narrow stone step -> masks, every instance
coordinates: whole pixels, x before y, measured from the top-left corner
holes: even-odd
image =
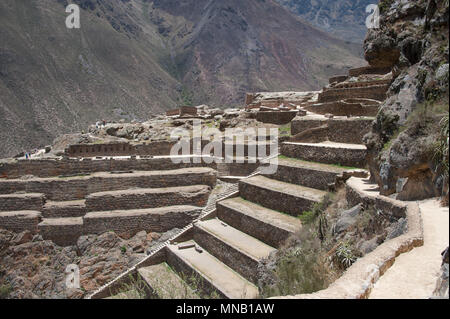
[[[85,200],[79,200],[75,201],[64,201],[60,202],[56,201],[47,201],[43,208],[43,218],[55,218],[76,217],[80,217],[84,216],[87,212]]]
[[[258,288],[209,253],[201,247],[194,241],[190,241],[182,244],[191,244],[195,247],[181,249],[176,245],[167,245],[167,254],[168,264],[179,273],[182,273],[190,278],[194,278],[198,279],[200,288],[203,292],[210,296],[216,293],[222,298],[231,299],[253,299],[258,297]]]
[[[285,213],[295,217],[310,209],[314,203],[320,202],[327,192],[298,185],[291,184],[272,179],[260,175],[245,179],[240,181],[239,188],[241,197],[247,200],[261,205],[265,207]]]
[[[260,260],[269,257],[270,253],[274,252],[276,249],[241,231],[229,225],[218,219],[210,219],[212,220],[201,221],[194,224],[195,231],[194,234],[194,240],[211,254],[228,266],[253,283],[257,284],[258,280],[256,269]]]
[[[45,198],[43,194],[37,193],[27,193],[23,194],[16,194],[0,195],[0,211],[42,211]]]
[[[331,142],[313,143],[300,143],[284,142],[281,147],[281,154],[288,157],[328,164],[333,164],[352,167],[364,168],[366,163],[367,148],[363,145],[357,144],[347,144]]]
[[[138,271],[139,274],[148,286],[152,296],[155,296],[160,299],[199,299],[199,297],[180,276],[171,269],[167,263],[162,263],[160,264],[154,265],[147,267],[139,268]]]
[[[301,229],[301,221],[297,218],[275,211],[245,200],[242,198],[238,197],[225,200],[217,203],[217,214],[220,219],[230,225],[252,236],[273,247],[279,248],[288,237]]]
[[[135,209],[142,209],[181,205],[189,205],[201,207],[206,206],[210,191],[210,187],[206,185],[193,185],[191,186],[174,187],[164,188],[139,188],[120,191],[102,192],[89,195],[86,199],[86,205],[88,212],[99,211],[124,210]]]
[[[75,218],[50,218],[44,219],[38,226],[39,232],[44,239],[53,241],[56,244],[60,246],[66,246],[75,245],[78,239],[83,233],[83,220],[80,216]]]
[[[270,178],[289,183],[308,187],[326,191],[328,188],[329,184],[334,183],[337,176],[348,170],[346,168],[319,163],[305,161],[297,159],[281,157],[278,160],[278,168],[276,174],[265,175]]]
[[[103,211],[87,213],[84,217],[84,232],[87,234],[100,234],[105,232],[112,231],[124,238],[130,238],[140,231],[144,230],[148,232],[165,232],[175,228],[183,228],[191,223],[200,216],[203,208],[191,206],[182,205],[180,206],[171,206],[145,209],[123,210]]]

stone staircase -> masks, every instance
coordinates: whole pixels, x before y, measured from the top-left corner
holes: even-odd
[[[291,235],[301,229],[301,222],[298,216],[310,209],[312,205],[322,200],[327,190],[347,169],[336,166],[280,157],[279,162],[279,169],[275,175],[256,175],[242,179],[239,183],[239,192],[217,203],[215,210],[194,223],[188,231],[168,243],[157,258],[150,257],[141,267],[137,266],[136,271],[147,285],[148,296],[155,298],[186,298],[193,297],[209,298],[214,297],[235,299],[258,298],[259,294],[257,286],[258,279],[256,270],[260,261],[276,251]],[[166,269],[169,267],[174,286],[170,288],[166,282],[156,281],[143,275],[147,269]],[[167,293],[167,290],[176,291],[186,286],[195,294]],[[195,278],[195,284],[185,278]],[[178,282],[181,278],[183,283]]]
[[[292,184],[262,176],[256,176],[251,178],[241,181],[240,186],[240,196],[244,199],[268,208],[286,213],[295,217],[301,215],[302,212],[309,210],[314,203],[319,203],[325,194],[324,191],[318,190],[300,185]]]
[[[197,221],[184,233],[167,244],[155,258],[149,257],[142,266],[137,265],[136,270],[146,282],[149,295],[158,298],[166,298],[165,285],[146,278],[141,274],[149,267],[160,269],[170,268],[173,272],[171,281],[175,282],[175,289],[180,286],[181,277],[185,286],[189,286],[196,296],[204,297],[217,296],[221,298],[241,299],[258,297],[257,285],[258,281],[256,270],[259,262],[277,250],[294,233],[301,229],[302,225],[298,216],[311,209],[314,204],[319,203],[335,184],[351,176],[364,173],[359,168],[364,168],[367,149],[362,143],[362,138],[368,131],[373,120],[374,111],[373,107],[365,109],[360,106],[365,103],[374,107],[380,105],[377,101],[383,98],[387,87],[387,80],[355,84],[344,83],[347,78],[342,78],[339,86],[334,85],[318,95],[321,103],[336,103],[348,99],[354,99],[353,103],[359,103],[358,116],[340,116],[342,111],[335,108],[336,114],[324,115],[313,112],[314,102],[308,104],[310,108],[291,122],[293,138],[281,145],[281,155],[278,159],[278,169],[275,174],[267,175],[258,174],[239,180],[239,192],[217,203],[216,210]],[[183,278],[197,277],[195,285]],[[220,167],[221,172],[225,172],[226,167]]]

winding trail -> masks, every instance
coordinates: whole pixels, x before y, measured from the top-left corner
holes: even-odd
[[[427,299],[431,297],[435,287],[439,274],[442,261],[441,253],[449,244],[449,211],[447,207],[441,207],[437,198],[419,202],[421,212],[423,221],[424,237],[424,246],[416,248],[408,253],[403,254],[396,258],[395,262],[378,281],[375,285],[369,297],[371,299]]]

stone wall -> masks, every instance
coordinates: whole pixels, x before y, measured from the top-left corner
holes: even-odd
[[[318,120],[310,120],[307,118],[296,118],[291,124],[291,134],[294,136],[292,141],[315,143],[327,140],[339,143],[362,144],[364,135],[366,135],[370,129],[374,118],[354,118],[350,119],[346,118],[338,118]],[[314,131],[315,128],[323,128],[319,131]],[[308,137],[308,132],[311,132],[312,136]],[[304,132],[306,134],[299,135]],[[312,140],[307,140],[309,138]]]
[[[45,199],[44,194],[35,194],[32,193],[28,194],[18,194],[0,195],[0,212],[3,211],[42,211],[43,206]]]
[[[173,109],[175,110],[170,110],[166,112],[166,116],[179,116],[180,114],[180,110],[178,109]]]
[[[330,102],[325,103],[315,104],[305,107],[306,110],[319,114],[325,115],[326,114],[332,114],[336,116],[377,116],[379,109],[379,104],[364,104],[364,102],[346,102],[349,100],[344,100],[340,101]],[[372,100],[369,100],[365,103],[368,103]]]
[[[128,156],[132,155],[151,156],[166,156],[170,155],[171,149],[178,142],[166,141],[155,141],[155,142],[132,145],[133,144],[125,143],[93,144],[84,144],[70,145],[66,150],[66,154],[71,157],[81,157],[86,158],[93,157],[116,156]]]
[[[334,88],[359,88],[373,86],[385,85],[389,85],[390,84],[392,80],[388,79],[386,80],[381,80],[365,81],[351,82],[339,83],[332,87]]]
[[[312,199],[307,198],[301,194],[296,195],[286,193],[273,189],[268,189],[253,185],[253,184],[241,181],[239,185],[240,196],[246,200],[256,203],[273,210],[280,211],[295,217],[300,215],[309,210],[316,201]]]
[[[369,196],[365,196],[354,187],[352,186],[350,180],[350,183],[346,184],[346,199],[350,207],[353,207],[361,203],[362,203],[365,208],[371,207],[375,207],[375,209],[381,211],[385,214],[389,215],[393,217],[397,220],[401,218],[405,218],[407,214],[407,210],[408,206],[401,202],[389,199],[385,197]]]
[[[352,77],[357,77],[361,75],[368,74],[376,74],[383,75],[388,73],[392,71],[390,67],[380,67],[366,66],[364,67],[352,69],[349,70],[349,76]]]
[[[66,219],[47,219],[42,222],[38,225],[39,233],[45,240],[51,240],[56,244],[63,247],[76,244],[79,237],[83,235],[83,222],[82,218],[70,218]]]
[[[346,189],[350,194],[348,197],[351,205],[359,203],[374,204],[386,214],[392,214],[400,216],[406,216],[408,224],[407,233],[385,242],[379,246],[373,251],[362,258],[358,259],[344,274],[326,289],[310,294],[306,294],[290,296],[277,297],[273,299],[365,299],[369,297],[372,289],[378,280],[395,262],[396,258],[400,255],[423,245],[423,228],[420,210],[416,203],[410,203],[406,204],[389,198],[384,196],[378,196],[377,192],[366,192],[358,188],[355,177],[347,181]]]
[[[214,186],[216,181],[216,174],[214,170],[207,168],[193,168],[192,170],[186,171],[173,171],[139,172],[119,174],[99,173],[95,175],[82,177],[60,178],[31,179],[27,180],[0,180],[0,194],[8,194],[19,192],[33,193],[38,192],[44,193],[47,199],[55,201],[64,201],[84,199],[88,194],[107,191],[122,190],[133,188],[155,188],[179,186],[194,185],[203,185]]]
[[[245,177],[250,175],[256,171],[261,165],[261,164],[258,160],[257,163],[228,163],[218,164],[218,172],[219,176],[234,176]]]
[[[90,157],[113,156],[123,156],[136,155],[136,147],[128,143],[110,143],[108,144],[82,144],[70,145],[65,151],[66,154],[71,157]]]
[[[81,200],[82,201],[64,202],[47,202],[44,206],[42,213],[44,218],[59,218],[76,217],[80,217],[84,216],[87,212],[85,201]]]
[[[293,136],[303,132],[323,125],[327,123],[325,119],[307,119],[300,117],[296,117],[291,123],[291,133]]]
[[[275,248],[279,248],[293,233],[273,225],[269,222],[264,221],[247,214],[243,214],[237,210],[233,209],[226,205],[217,204],[217,216],[223,221],[229,225],[237,229],[245,229],[246,234],[258,239],[267,244]]]
[[[169,156],[173,147],[177,142],[167,141],[157,141],[155,142],[135,145],[135,151],[137,155],[144,156]]]
[[[281,147],[281,154],[288,157],[295,158],[300,158],[307,161],[318,162],[328,164],[336,164],[344,166],[363,168],[366,166],[366,162],[367,148],[327,148],[321,145],[310,144],[306,145],[295,143],[283,143]]]
[[[0,178],[6,178],[13,179],[28,175],[39,177],[69,176],[79,174],[88,174],[98,172],[138,171],[146,171],[169,170],[192,167],[207,167],[216,168],[215,163],[207,164],[200,160],[200,163],[193,163],[192,159],[189,163],[174,163],[168,158],[148,158],[132,159],[103,159],[99,160],[93,159],[54,159],[32,160],[15,160],[5,163],[0,163]]]
[[[84,216],[84,234],[100,234],[109,231],[113,231],[123,238],[131,238],[139,231],[144,230],[148,232],[166,232],[175,228],[182,228],[187,226],[200,216],[202,209],[197,207],[187,206],[179,206],[175,207],[167,207],[144,210],[146,209],[139,210],[121,211],[101,212],[89,213]]]
[[[335,183],[335,179],[338,174],[335,172],[323,170],[313,170],[309,167],[305,168],[298,166],[279,165],[276,174],[267,175],[267,177],[278,180],[283,181],[287,183],[299,185],[304,185],[308,187],[326,191],[329,189],[329,185]]]
[[[351,98],[359,98],[372,99],[382,101],[386,99],[386,93],[388,89],[388,85],[380,85],[378,86],[365,87],[355,88],[325,89],[319,96],[319,103],[331,102]]]
[[[329,132],[328,133],[328,139],[331,141],[341,143],[362,144],[364,135],[368,133],[371,127],[374,118],[355,118],[353,119],[332,119],[328,121]]]
[[[0,212],[0,227],[7,230],[18,233],[28,230],[34,234],[38,232],[38,225],[41,220],[41,213],[38,211],[16,211],[12,212]]]
[[[194,117],[198,115],[198,111],[196,107],[185,106],[181,106],[183,107],[180,107],[180,116],[194,116]]]
[[[264,123],[280,125],[286,124],[291,122],[296,116],[298,112],[296,111],[279,111],[273,112],[267,111],[265,112],[258,112],[256,117],[257,121]]]
[[[119,191],[106,192],[91,194],[86,197],[86,207],[89,212],[102,211],[121,210],[134,209],[138,207],[142,209],[170,206],[183,205],[189,205],[201,207],[206,206],[210,191],[210,187],[203,185],[195,185],[193,186],[175,187],[171,188],[135,189]]]
[[[195,107],[185,106],[183,106],[177,109],[166,111],[166,116],[198,116],[198,109]]]

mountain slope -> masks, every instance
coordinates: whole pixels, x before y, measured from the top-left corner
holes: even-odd
[[[65,0],[2,0],[0,4],[0,148],[2,157],[49,143],[58,134],[78,131],[99,119],[146,119],[150,114],[173,108],[180,104],[203,103],[219,106],[240,105],[245,91],[278,90],[307,90],[320,88],[329,76],[341,72],[352,66],[364,64],[358,55],[359,48],[335,39],[307,25],[272,0],[176,0],[74,0],[82,6],[80,30],[65,28]]]
[[[379,1],[369,0],[317,0],[313,1],[309,0],[276,0],[294,13],[313,24],[313,25],[342,39],[358,43],[362,43],[367,32],[367,28],[365,24],[366,19],[370,13],[366,13],[366,7],[370,4],[377,4]]]
[[[178,28],[171,30],[163,24],[166,39],[171,43],[176,53],[181,79],[193,93],[196,101],[211,100],[211,96],[217,96],[221,104],[232,104],[240,100],[246,91],[252,91],[314,89],[320,88],[330,76],[341,72],[356,63],[360,63],[349,50],[358,51],[358,46],[349,46],[313,28],[286,12],[284,8],[271,1],[251,1],[229,0],[225,1],[203,0],[196,0],[194,7],[191,1],[184,1],[177,7],[178,0],[154,1],[152,14],[163,20],[168,16],[180,16],[184,18],[181,36]]]

